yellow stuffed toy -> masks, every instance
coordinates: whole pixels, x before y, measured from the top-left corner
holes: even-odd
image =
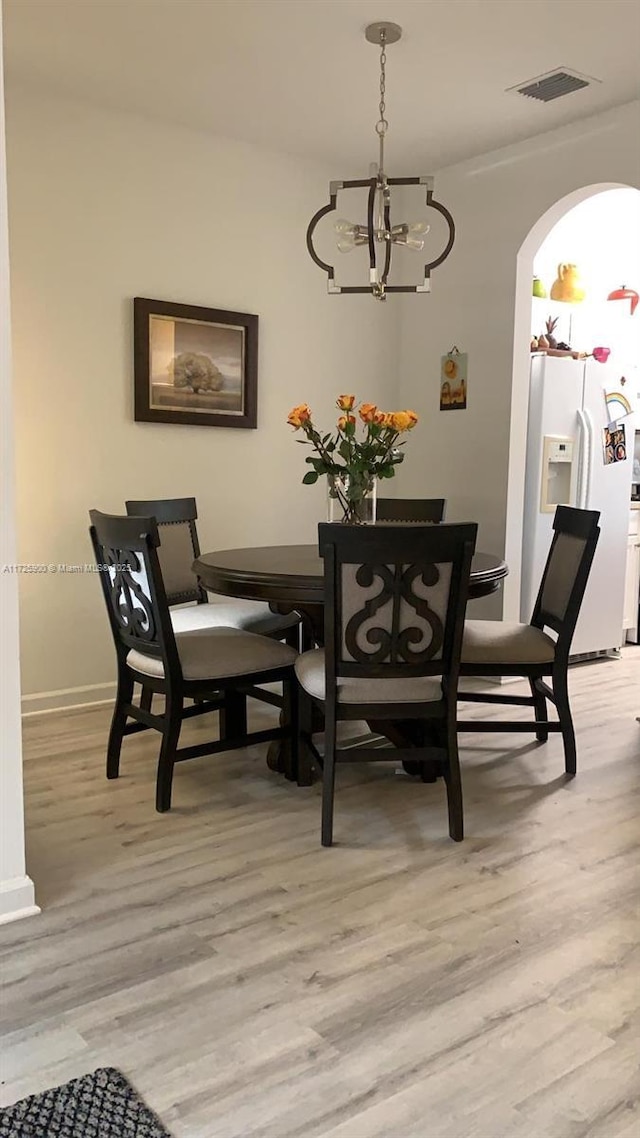
[[[560,263],[558,267],[558,275],[551,288],[550,296],[552,300],[573,303],[581,302],[585,297],[585,290],[580,285],[579,273],[576,264]]]

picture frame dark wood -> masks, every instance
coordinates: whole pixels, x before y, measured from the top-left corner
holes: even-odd
[[[258,315],[137,297],[134,302],[134,421],[254,429],[257,423]]]

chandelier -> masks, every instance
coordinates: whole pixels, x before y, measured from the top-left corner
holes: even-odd
[[[370,293],[378,299],[385,300],[388,293],[405,292],[429,292],[431,271],[448,257],[455,239],[454,221],[448,210],[433,198],[434,179],[429,176],[391,178],[387,176],[384,163],[384,143],[389,124],[385,116],[386,72],[386,47],[400,39],[403,30],[399,25],[385,21],[371,24],[365,30],[366,40],[380,46],[380,87],[379,118],[375,126],[379,141],[379,161],[370,167],[370,179],[333,181],[329,185],[329,203],[318,210],[311,220],[307,230],[307,248],[313,260],[327,275],[328,292],[333,293]],[[425,264],[422,284],[388,284],[393,249],[397,246],[421,253],[430,227],[425,221],[391,223],[391,190],[397,186],[425,186],[426,205],[443,216],[448,226],[448,240],[441,254]],[[369,257],[369,284],[339,286],[335,280],[335,267],[322,259],[315,250],[313,239],[317,224],[326,215],[336,210],[338,191],[368,188],[366,225],[339,219],[334,223],[338,252],[347,253],[360,246],[367,246]]]

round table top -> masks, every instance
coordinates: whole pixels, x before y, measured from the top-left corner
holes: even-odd
[[[322,604],[324,590],[323,563],[316,544],[315,545],[275,546],[227,550],[202,554],[193,562],[193,569],[205,588],[214,592],[237,597],[287,603],[308,603]],[[491,554],[476,552],[472,562],[469,595],[473,598],[484,596],[495,591],[508,572],[508,565],[500,558]]]

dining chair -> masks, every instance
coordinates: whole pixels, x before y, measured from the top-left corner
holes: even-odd
[[[107,747],[107,778],[118,778],[123,737],[152,727],[162,735],[157,771],[156,808],[160,813],[170,809],[174,764],[180,761],[278,739],[288,739],[287,775],[295,779],[297,771],[297,690],[293,668],[295,649],[270,638],[233,627],[213,626],[174,632],[158,551],[162,543],[154,517],[119,517],[92,510],[90,533],[116,651],[117,663],[117,693]],[[259,684],[282,682],[286,721],[278,728],[248,732],[243,699]],[[220,712],[219,739],[177,748],[183,720],[215,710]],[[134,684],[164,696],[163,714],[153,714],[150,708],[133,703]],[[197,701],[185,709],[185,699]]]
[[[232,627],[286,641],[291,647],[298,648],[300,619],[296,613],[284,615],[272,612],[266,602],[224,597],[212,601],[192,571],[192,562],[201,554],[196,524],[197,510],[195,497],[174,499],[148,500],[130,500],[124,503],[129,516],[150,516],[155,518],[162,538],[158,554],[168,600],[170,606],[189,606],[171,608],[171,618],[175,632],[222,626]]]
[[[358,526],[324,523],[319,525],[319,552],[324,561],[325,647],[300,654],[294,666],[301,690],[301,747],[311,754],[322,771],[322,846],[332,845],[336,763],[359,761],[439,761],[446,781],[450,836],[458,842],[463,839],[463,807],[456,732],[456,700],[460,654],[471,563],[477,532],[476,523],[435,526],[420,530],[404,525]],[[337,745],[337,722],[362,719],[380,721],[413,719],[425,725],[425,746],[387,749],[375,747],[342,748]],[[315,747],[310,726],[314,705],[323,711],[325,724],[324,756]]]
[[[376,520],[384,522],[428,522],[439,523],[444,521],[446,509],[446,499],[441,498],[429,499],[395,499],[378,497],[376,507]]]
[[[563,740],[566,773],[573,777],[577,768],[576,742],[568,694],[568,668],[570,649],[600,532],[598,525],[600,512],[559,505],[556,509],[553,525],[554,534],[530,623],[478,620],[466,620],[462,648],[461,676],[514,676],[528,678],[531,696],[496,693],[463,692],[458,698],[463,702],[533,706],[535,721],[474,720],[458,721],[458,731],[492,731],[535,732],[538,742],[547,742],[549,732],[561,732]],[[548,720],[547,700],[556,705],[558,720]],[[545,682],[544,677],[551,677],[551,685]]]

